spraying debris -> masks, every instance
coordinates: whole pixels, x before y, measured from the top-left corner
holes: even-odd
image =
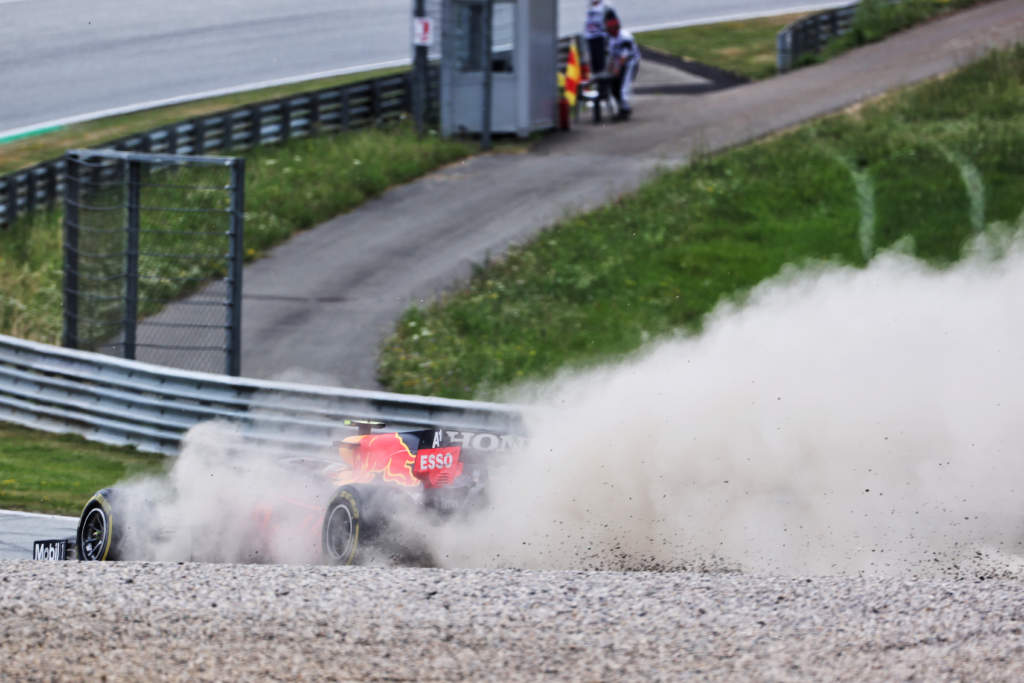
[[[826,264],[787,271],[756,288],[742,304],[723,303],[705,320],[702,334],[663,340],[617,366],[564,375],[545,385],[525,388],[510,398],[537,406],[528,423],[531,447],[492,478],[490,510],[439,536],[435,555],[448,565],[626,569],[667,568],[813,573],[953,571],[969,562],[1012,564],[1024,551],[1024,419],[1024,307],[1024,243],[1019,236],[976,242],[958,265],[939,271],[901,253],[882,254],[863,270]]]
[[[283,458],[247,448],[244,460],[236,456],[242,437],[220,424],[193,429],[168,477],[119,485],[116,503],[135,524],[126,525],[118,548],[124,557],[289,562],[418,561],[453,567],[515,567],[545,569],[676,569],[809,574],[955,572],[965,566],[1014,568],[1024,551],[1024,522],[1019,503],[1024,486],[1024,346],[1024,313],[1018,299],[1024,288],[1024,238],[997,232],[973,244],[962,262],[940,271],[896,251],[879,256],[864,270],[825,264],[786,271],[756,288],[742,303],[723,303],[705,320],[702,333],[662,340],[617,365],[563,375],[541,385],[521,387],[508,398],[531,407],[525,419],[530,439],[511,452],[476,454],[456,446],[446,430],[355,436],[348,458],[310,456]],[[356,534],[395,542],[384,553],[356,555],[347,544]],[[88,507],[79,532],[80,553],[88,551]],[[414,496],[395,497],[405,483]]]
[[[477,452],[461,444],[458,432],[431,429],[405,432],[382,432],[383,423],[357,423],[358,432],[337,443],[337,452],[292,455],[263,449],[228,424],[206,423],[190,430],[168,475],[126,482],[99,492],[85,505],[74,543],[80,560],[195,560],[202,561],[354,564],[375,563],[431,563],[425,543],[432,529],[484,505],[486,474]]]

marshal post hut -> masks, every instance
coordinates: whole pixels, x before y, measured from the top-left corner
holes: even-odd
[[[513,134],[524,138],[537,131],[551,129],[556,125],[558,97],[557,74],[558,63],[557,2],[550,0],[442,0],[440,133],[446,137],[458,134]]]

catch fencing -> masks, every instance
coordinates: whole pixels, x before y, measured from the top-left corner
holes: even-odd
[[[106,150],[71,150],[65,155],[66,181],[64,223],[64,346],[85,349],[187,369],[240,374],[244,198],[244,158],[131,153]],[[196,293],[183,301],[181,294]]]
[[[410,74],[398,74],[252,104],[164,126],[104,144],[102,148],[131,152],[179,155],[202,155],[233,152],[294,139],[366,127],[403,117],[411,108]],[[0,177],[0,227],[6,227],[19,217],[41,208],[54,206],[64,191],[67,168],[65,159],[49,161]],[[439,70],[434,65],[429,69],[427,118],[436,122],[438,109]]]
[[[860,3],[858,2],[850,5],[818,13],[801,19],[784,28],[777,36],[777,68],[780,73],[789,71],[805,57],[819,52],[829,41],[850,31]]]
[[[343,425],[346,419],[383,421],[389,429],[443,428],[460,431],[463,441],[497,450],[522,442],[524,410],[517,406],[266,381],[179,370],[37,343],[0,335],[0,420],[50,432],[79,434],[90,440],[171,455],[177,454],[184,433],[201,422],[218,421],[231,426],[249,442],[284,453],[324,450],[352,431]]]

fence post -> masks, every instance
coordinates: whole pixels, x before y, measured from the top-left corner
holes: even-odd
[[[10,174],[7,179],[7,219],[8,225],[12,225],[17,218],[19,210],[18,201],[18,174]]]
[[[178,124],[172,124],[166,128],[167,134],[167,154],[177,154],[177,132]]]
[[[779,32],[776,39],[777,55],[777,71],[780,73],[785,73],[791,68],[792,62],[792,28],[788,27]]]
[[[138,314],[139,249],[141,201],[141,164],[137,161],[128,161],[127,231],[125,287],[124,346],[124,358],[134,360],[136,357],[136,333]]]
[[[381,115],[382,102],[380,82],[380,79],[376,79],[372,82],[371,93],[371,111],[372,125],[376,125]]]
[[[226,374],[239,377],[241,368],[242,281],[244,265],[244,205],[245,183],[245,158],[238,158],[231,163],[231,195],[228,270],[227,333]]]
[[[342,87],[339,93],[340,100],[339,103],[341,130],[348,130],[350,126],[350,96],[348,87]]]
[[[416,45],[414,49],[414,56],[413,69],[407,86],[411,91],[412,111],[418,136],[422,137],[425,130],[425,116],[426,108],[428,48],[424,45]],[[422,19],[426,17],[425,0],[415,0],[414,17]]]
[[[193,136],[192,155],[200,155],[204,153],[205,149],[205,120],[201,117],[193,120]]]
[[[280,105],[281,107],[281,138],[282,142],[289,140],[291,136],[291,99],[286,99],[281,101]]]
[[[63,296],[64,302],[63,319],[64,325],[62,345],[69,348],[78,348],[78,257],[79,185],[77,160],[70,154],[66,155],[65,182],[64,249]]]
[[[258,104],[249,108],[250,114],[250,146],[255,147],[260,145],[262,141],[262,117],[261,106]]]
[[[26,174],[26,202],[25,207],[26,213],[30,213],[35,209],[37,187],[36,182],[36,168],[30,168]]]
[[[309,117],[308,136],[311,137],[317,133],[320,126],[320,118],[319,101],[320,93],[314,93],[309,96]]]
[[[46,202],[49,207],[53,206],[56,200],[58,194],[57,187],[57,171],[55,162],[49,162],[46,166],[46,181],[45,190]]]
[[[492,48],[493,0],[485,0],[484,10],[482,46],[483,52],[483,94],[481,148],[486,151],[491,149],[492,145],[491,129],[492,109],[493,82],[492,73],[493,61]]]

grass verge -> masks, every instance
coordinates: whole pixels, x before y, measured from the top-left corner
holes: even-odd
[[[802,14],[790,14],[746,20],[655,31],[637,34],[637,40],[644,46],[677,57],[713,66],[755,80],[767,78],[776,74],[776,34],[787,25],[806,15]]]
[[[130,448],[118,448],[86,441],[78,436],[49,434],[0,423],[0,508],[76,516],[80,513],[83,504],[93,492],[123,478],[142,474],[163,472],[170,461],[166,456],[140,453]]]
[[[645,46],[671,55],[724,69],[753,80],[759,80],[776,75],[776,37],[779,31],[808,14],[790,14],[740,21],[647,32],[636,35],[639,42]],[[987,1],[983,0],[903,0],[895,4],[888,0],[863,0],[850,32],[830,42],[820,55],[808,55],[799,64],[803,65],[823,61],[861,45],[880,40],[891,34],[941,15]]]
[[[464,398],[494,398],[498,389],[523,380],[548,377],[561,368],[594,364],[626,355],[650,339],[679,330],[699,330],[702,317],[723,299],[741,298],[748,289],[786,265],[828,260],[862,266],[875,251],[899,244],[934,264],[956,260],[966,239],[995,223],[1019,223],[1024,201],[1024,47],[994,55],[958,73],[848,114],[833,117],[760,143],[699,160],[684,169],[664,173],[634,195],[593,213],[569,219],[476,273],[465,287],[433,304],[407,310],[381,356],[378,376],[389,390]]]

